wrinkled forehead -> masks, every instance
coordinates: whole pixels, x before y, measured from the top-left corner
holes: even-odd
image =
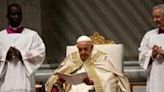
[[[10,7],[9,8],[8,13],[20,12],[21,14],[21,8],[18,6],[12,6]]]
[[[161,9],[157,8],[159,9],[153,9],[152,13],[154,14],[159,13],[157,14],[161,13]]]
[[[152,12],[153,10],[153,12],[155,11],[158,12],[156,11],[160,12],[163,10],[160,8],[153,8]]]
[[[154,9],[151,11],[155,12],[159,12],[163,14],[164,14],[164,5],[158,5],[152,8]]]
[[[81,41],[77,43],[78,48],[79,47],[83,47],[92,46],[92,42],[90,41]]]
[[[164,17],[161,15],[164,15],[164,13],[160,10],[162,9],[154,9],[152,13],[153,18],[155,16],[159,16]]]

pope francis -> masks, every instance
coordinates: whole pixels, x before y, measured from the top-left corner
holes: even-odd
[[[111,60],[108,56],[108,55],[102,52],[95,49],[93,44],[91,40],[88,36],[82,35],[84,36],[80,36],[77,40],[77,44],[76,45],[78,49],[78,51],[74,52],[67,56],[64,60],[54,72],[50,78],[48,80],[45,86],[46,88],[45,87],[46,92],[129,92],[129,86],[127,78],[119,71],[115,68],[111,62]],[[70,75],[82,73],[85,72],[87,73],[87,77],[85,77],[81,83],[74,85],[69,83],[58,75],[59,73],[70,74]]]

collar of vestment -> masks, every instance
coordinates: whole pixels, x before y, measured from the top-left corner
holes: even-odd
[[[163,34],[164,33],[164,29],[160,29],[159,27],[158,34]]]
[[[20,26],[13,28],[15,27],[12,27],[9,25],[6,30],[7,30],[7,33],[10,34],[17,33],[21,33],[23,31],[24,27],[20,25]]]

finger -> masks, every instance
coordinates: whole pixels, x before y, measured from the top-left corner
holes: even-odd
[[[159,48],[159,46],[158,45],[154,45],[153,48],[154,49]]]
[[[159,46],[155,44],[154,47],[159,47]]]
[[[10,47],[12,49],[16,49],[14,47]]]
[[[156,47],[152,50],[158,51],[162,48],[160,47]]]

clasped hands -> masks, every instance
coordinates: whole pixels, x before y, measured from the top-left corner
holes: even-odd
[[[18,59],[22,61],[22,56],[19,50],[14,47],[10,47],[8,51],[6,56],[6,60],[11,61],[13,59]]]
[[[161,48],[163,47],[156,45],[154,45],[152,49],[152,57],[155,58],[156,58],[160,55],[164,56],[164,49]]]

